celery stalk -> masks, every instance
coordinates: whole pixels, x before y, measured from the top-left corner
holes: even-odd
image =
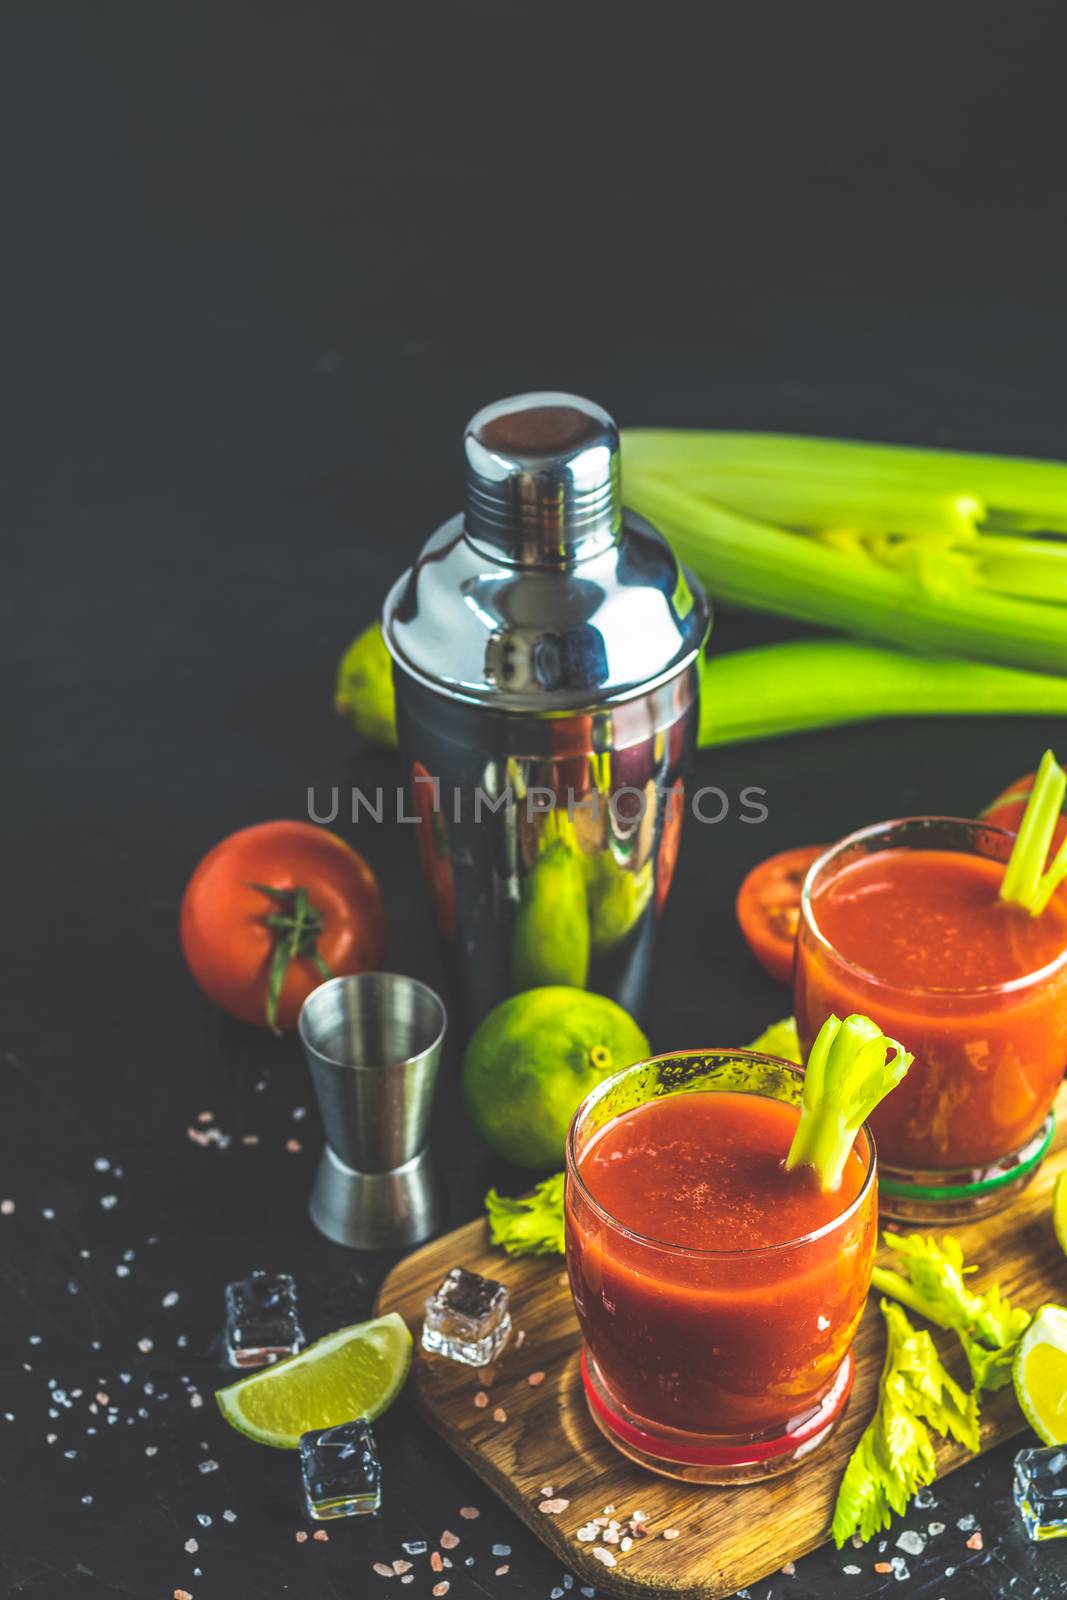
[[[1067,785],[1067,775],[1057,762],[1051,750],[1046,750],[1039,765],[1033,786],[1002,881],[1000,899],[1021,906],[1035,917],[1045,909],[1055,890],[1067,875],[1067,839],[1046,871],[1045,865],[1055,828],[1060,816]]]
[[[711,657],[704,666],[699,731],[700,746],[716,746],[829,726],[895,716],[1026,714],[1067,716],[1067,678],[950,657],[921,657],[877,645],[842,639],[814,639],[759,646]]]
[[[799,1165],[812,1166],[824,1191],[836,1190],[856,1136],[865,1118],[904,1077],[914,1058],[896,1041],[884,1035],[874,1022],[862,1015],[852,1015],[842,1020],[831,1014],[823,1024],[811,1048],[805,1068],[800,1117],[785,1163],[787,1171]]]
[[[984,503],[989,525],[1067,532],[1067,464],[1034,459],[788,435],[688,430],[626,429],[622,436],[625,467],[672,475],[692,469],[708,469],[830,481],[842,488],[850,484],[908,494],[969,495]]]
[[[835,627],[923,650],[967,655],[1040,669],[1067,672],[1067,621],[1057,607],[1013,599],[970,588],[958,593],[933,591],[908,574],[893,570],[864,556],[842,552],[826,544],[725,510],[627,464],[625,481],[626,501],[657,524],[718,600]]]

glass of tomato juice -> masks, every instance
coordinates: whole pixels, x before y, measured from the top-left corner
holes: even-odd
[[[599,1084],[578,1109],[568,1135],[565,1204],[567,1264],[572,1293],[583,1335],[582,1380],[593,1421],[622,1454],[666,1476],[702,1483],[728,1483],[768,1477],[797,1465],[829,1439],[846,1406],[853,1373],[851,1347],[869,1290],[877,1234],[876,1150],[866,1126],[855,1139],[839,1189],[825,1194],[808,1168],[785,1172],[784,1161],[798,1120],[802,1077],[794,1065],[756,1053],[732,1050],[667,1055],[636,1064]]]
[[[959,1221],[1001,1208],[1030,1180],[1048,1149],[1054,1123],[1050,1112],[1067,1063],[1067,898],[1058,892],[1039,917],[999,900],[999,889],[1015,835],[980,821],[920,816],[863,828],[826,851],[811,867],[803,888],[794,977],[795,1014],[802,1046],[808,1048],[827,1015],[863,1012],[916,1057],[906,1078],[870,1117],[879,1148],[881,1205],[886,1214],[908,1221]]]

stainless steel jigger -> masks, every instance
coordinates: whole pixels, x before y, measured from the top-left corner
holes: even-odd
[[[429,987],[407,976],[377,972],[334,978],[310,993],[300,1012],[298,1028],[322,1114],[327,1142],[312,1190],[309,1213],[317,1229],[332,1241],[357,1249],[388,1249],[409,1246],[433,1234],[443,1213],[443,1192],[428,1149],[429,1120],[447,1018],[443,1003]]]

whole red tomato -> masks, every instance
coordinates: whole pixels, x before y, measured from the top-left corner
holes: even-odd
[[[182,903],[180,929],[182,949],[195,980],[214,1002],[241,1020],[282,1031],[294,1028],[305,997],[326,978],[378,968],[384,952],[385,920],[381,889],[367,861],[334,834],[304,821],[277,821],[250,826],[225,838],[202,859],[189,881]]]

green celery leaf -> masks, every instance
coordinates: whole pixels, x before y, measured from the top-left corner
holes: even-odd
[[[491,1242],[513,1255],[564,1254],[564,1214],[563,1209],[565,1174],[561,1172],[542,1180],[529,1194],[513,1199],[501,1196],[492,1188],[485,1197]]]

